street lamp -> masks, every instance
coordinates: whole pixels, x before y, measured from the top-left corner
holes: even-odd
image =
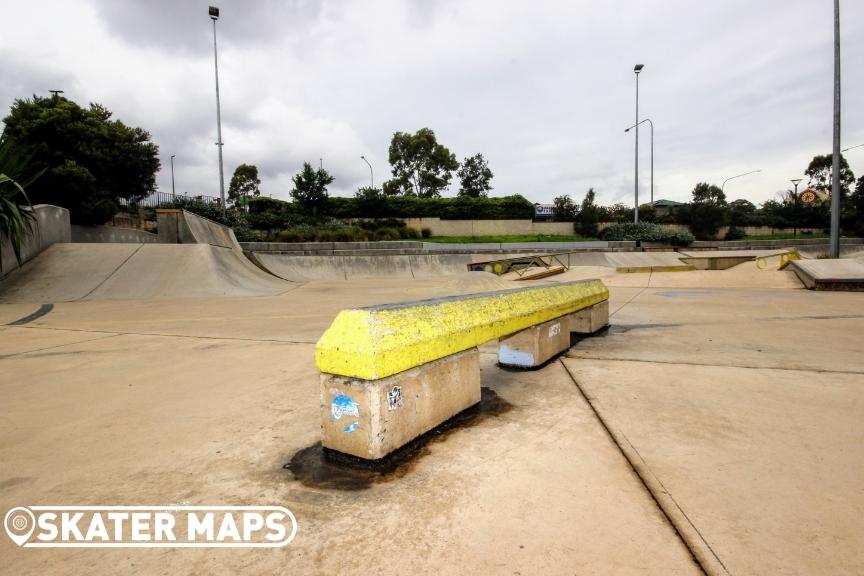
[[[218,57],[216,35],[216,22],[220,14],[218,7],[210,6],[208,12],[213,24],[214,48],[215,79],[217,111],[217,141],[219,164],[219,172],[220,196],[223,214],[226,212],[226,204],[224,188],[223,159],[222,149],[223,145],[221,130],[221,111],[219,89],[218,66]]]
[[[171,155],[170,158],[171,169],[172,191],[172,196],[176,196],[175,188],[174,171],[174,159],[176,155]]]
[[[636,130],[635,135],[635,159],[634,182],[634,193],[635,197],[634,216],[634,223],[638,223],[639,212],[638,191],[639,169],[638,171],[639,148],[639,137],[638,126],[640,122],[639,117],[639,74],[645,66],[642,64],[638,64],[634,66],[634,71],[636,78],[636,115],[635,126]]]
[[[797,188],[802,179],[790,179],[794,186],[793,198],[794,204],[793,203],[794,211],[793,236],[793,238],[797,238],[798,211],[798,199]]]
[[[653,123],[650,119],[646,118],[639,123],[643,123],[648,122],[651,127],[651,187],[650,191],[651,195],[651,204],[653,207],[654,199],[653,189],[654,179],[654,144],[653,127]],[[625,129],[625,133],[629,132],[632,129],[638,127],[635,125]]]
[[[374,178],[372,166],[369,162],[364,155],[361,155],[361,159],[365,161],[369,167],[370,171],[370,188],[374,188]]]
[[[761,172],[761,169],[749,172],[740,174],[730,177],[725,180],[721,186],[721,191],[725,191],[725,183],[732,179],[733,179],[748,175]]]

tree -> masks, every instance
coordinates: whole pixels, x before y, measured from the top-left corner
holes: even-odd
[[[756,215],[756,206],[751,202],[745,199],[738,199],[728,204],[729,210],[729,220],[732,225],[739,226],[745,226],[752,223]]]
[[[854,232],[856,236],[864,237],[864,176],[858,179],[854,192],[850,197],[850,210],[851,218],[850,227]]]
[[[380,188],[366,187],[360,187],[355,194],[355,201],[359,215],[365,217],[379,217],[386,200],[385,196]]]
[[[580,235],[588,237],[596,237],[598,234],[598,224],[600,215],[600,211],[595,202],[595,193],[592,187],[590,188],[582,202],[578,215],[578,219],[577,230]]]
[[[311,212],[313,216],[317,216],[319,209],[326,203],[328,196],[326,187],[334,181],[334,177],[322,168],[314,169],[308,162],[304,162],[303,169],[301,172],[292,177],[294,188],[290,193],[291,197],[307,212]]]
[[[705,183],[698,183],[692,191],[692,201],[689,215],[691,232],[699,239],[713,239],[721,227],[726,223],[727,211],[725,195],[719,187]]]
[[[557,221],[574,221],[578,210],[576,205],[572,200],[570,196],[566,194],[553,199],[553,219]]]
[[[465,158],[457,172],[457,175],[460,179],[460,188],[458,196],[477,197],[486,197],[488,192],[492,187],[490,183],[493,176],[491,169],[489,169],[487,162],[481,153],[478,153],[473,156]]]
[[[32,157],[33,168],[46,172],[27,189],[31,202],[53,204],[69,208],[73,224],[96,224],[105,222],[115,214],[120,199],[137,201],[156,191],[155,174],[159,169],[158,148],[146,130],[127,126],[118,120],[111,120],[112,113],[103,106],[93,103],[86,109],[63,97],[42,98],[35,96],[31,99],[16,99],[8,116],[4,119],[6,136],[26,155]]]
[[[831,179],[833,168],[833,154],[819,155],[814,157],[805,171],[805,175],[809,178],[808,183],[808,187],[830,192],[831,186]],[[840,162],[841,168],[840,167],[841,179],[840,183],[841,193],[841,198],[848,196],[850,188],[855,182],[854,175],[846,160],[841,154]]]
[[[424,198],[440,197],[440,192],[449,186],[453,171],[457,169],[459,165],[454,155],[445,147],[438,143],[434,131],[428,128],[422,128],[412,135],[407,133],[397,132],[393,135],[389,149],[389,162],[392,167],[393,178],[384,184],[384,194],[395,195],[399,194]]]
[[[238,166],[235,170],[229,185],[228,196],[230,200],[236,203],[239,202],[241,197],[260,196],[260,185],[261,181],[258,176],[258,168],[254,165],[249,165],[244,163]]]

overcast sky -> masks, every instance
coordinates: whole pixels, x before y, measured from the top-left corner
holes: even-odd
[[[218,34],[226,190],[235,166],[245,162],[259,166],[264,194],[287,199],[292,177],[306,161],[323,164],[336,178],[330,194],[349,195],[370,181],[361,153],[373,163],[376,186],[389,176],[387,150],[392,133],[430,127],[459,160],[481,151],[495,173],[493,195],[521,194],[533,201],[548,202],[557,195],[570,194],[578,201],[593,186],[601,203],[633,202],[634,137],[623,130],[635,121],[634,63],[645,63],[640,79],[640,116],[655,123],[655,197],[685,201],[699,180],[719,184],[729,176],[758,169],[762,172],[727,183],[727,197],[763,202],[801,175],[812,156],[831,151],[833,52],[833,3],[829,0],[637,0],[623,1],[307,0],[257,1],[221,0]],[[14,99],[59,89],[77,103],[101,102],[125,123],[148,129],[159,146],[163,168],[157,179],[161,191],[171,191],[169,156],[174,153],[177,193],[219,195],[212,27],[205,0],[141,0],[3,1],[0,23],[0,106],[5,116]],[[843,56],[843,148],[864,143],[864,33],[864,1],[841,1]],[[640,201],[649,199],[651,135],[645,124],[640,132]],[[854,173],[864,174],[864,147],[846,153]]]

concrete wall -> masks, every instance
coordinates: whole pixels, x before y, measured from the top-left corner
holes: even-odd
[[[21,247],[22,263],[32,259],[50,245],[56,243],[67,243],[71,241],[71,231],[69,211],[64,208],[45,204],[33,206],[36,219],[33,229],[33,233],[24,240]],[[5,239],[0,242],[0,255],[2,255],[2,270],[0,270],[0,277],[19,267],[10,243]]]
[[[157,235],[140,229],[123,228],[107,226],[89,226],[71,225],[71,234],[72,242],[79,243],[157,243],[162,242]]]
[[[534,222],[530,220],[443,220],[439,218],[406,218],[405,221],[408,226],[416,229],[429,228],[434,236],[486,236],[519,234],[530,235],[573,235],[573,223],[567,222]]]

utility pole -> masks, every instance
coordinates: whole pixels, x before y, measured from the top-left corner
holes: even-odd
[[[834,91],[833,124],[832,178],[831,205],[831,227],[830,258],[840,258],[840,205],[841,165],[840,161],[841,155],[841,80],[840,57],[840,31],[839,0],[834,0]]]

